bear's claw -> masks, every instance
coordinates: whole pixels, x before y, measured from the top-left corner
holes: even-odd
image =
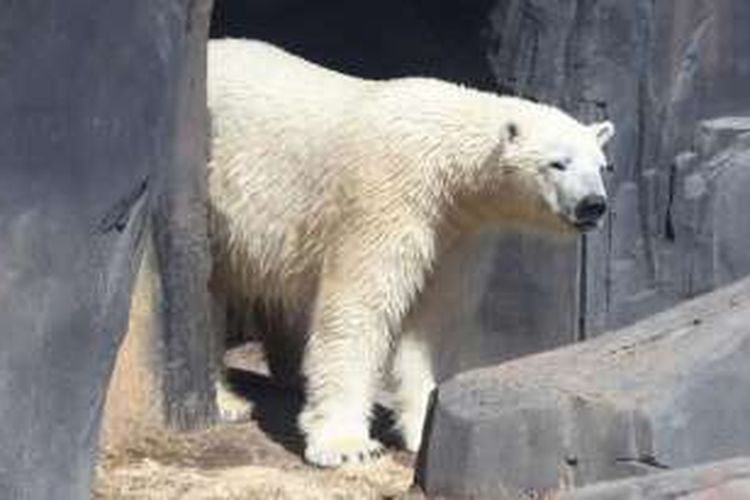
[[[314,444],[308,444],[305,451],[305,460],[310,463],[319,467],[326,468],[332,468],[347,464],[361,465],[369,463],[383,456],[385,452],[384,447],[377,440],[349,437],[329,439],[326,443]]]
[[[230,390],[221,383],[216,383],[216,401],[219,419],[223,422],[230,423],[246,421],[252,416],[252,407],[249,401],[244,399]]]

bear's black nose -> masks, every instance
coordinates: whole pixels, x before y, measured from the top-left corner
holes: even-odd
[[[596,194],[594,195],[588,195],[581,200],[576,207],[575,210],[576,223],[580,225],[588,225],[596,223],[606,211],[607,207],[606,198],[601,195]]]

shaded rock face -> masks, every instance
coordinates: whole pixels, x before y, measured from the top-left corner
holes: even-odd
[[[750,454],[750,438],[746,423],[750,408],[750,302],[750,278],[626,327],[579,344],[509,362],[499,366],[468,371],[439,386],[420,459],[419,481],[430,495],[497,497],[517,498],[521,492],[549,493],[561,486],[576,486]]]
[[[615,168],[610,178],[611,209],[605,229],[586,238],[583,251],[580,323],[586,335],[624,324],[750,272],[743,250],[750,241],[741,217],[743,201],[750,193],[743,166],[747,158],[747,118],[750,114],[750,95],[745,91],[750,78],[750,5],[741,2],[700,0],[655,2],[614,0],[547,2],[526,0],[498,2],[491,14],[488,55],[499,84],[519,94],[555,103],[583,119],[607,117],[617,122],[617,136],[609,151]]]

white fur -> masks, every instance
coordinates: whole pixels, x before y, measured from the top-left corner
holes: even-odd
[[[430,310],[418,300],[441,256],[459,239],[491,223],[569,233],[576,202],[590,193],[604,194],[600,170],[605,161],[600,146],[612,132],[611,123],[587,127],[554,108],[510,97],[502,97],[431,79],[411,78],[383,81],[362,80],[330,71],[261,42],[228,40],[209,43],[208,100],[212,118],[212,145],[209,180],[218,282],[223,288],[279,304],[299,315],[308,329],[297,341],[306,343],[303,365],[307,402],[299,421],[307,440],[306,459],[325,467],[369,457],[379,447],[369,436],[369,418],[374,392],[394,344],[393,368],[398,384],[399,423],[408,449],[418,448],[427,396],[436,381],[430,364],[437,342],[430,337]],[[551,161],[567,161],[565,172],[548,167]]]

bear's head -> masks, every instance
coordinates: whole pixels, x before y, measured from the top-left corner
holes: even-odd
[[[607,198],[603,177],[607,163],[602,147],[614,135],[614,125],[608,121],[585,125],[556,108],[517,99],[520,110],[510,114],[514,117],[504,125],[502,145],[494,159],[493,171],[499,167],[503,173],[503,194],[511,193],[503,203],[506,221],[525,229],[538,229],[566,233],[587,231],[598,226],[607,208]]]

